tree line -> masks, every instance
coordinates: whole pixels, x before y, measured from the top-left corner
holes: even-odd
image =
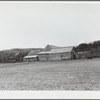
[[[82,52],[89,51],[90,56],[95,57],[100,57],[100,41],[93,41],[95,42],[87,43],[82,43],[75,47],[77,53],[78,52]]]
[[[26,56],[31,50],[36,50],[36,49],[33,48],[29,48],[29,49],[11,49],[11,50],[3,50],[3,51],[0,51],[0,63],[20,62],[20,61],[23,61],[23,57]],[[39,50],[37,49],[37,50]]]

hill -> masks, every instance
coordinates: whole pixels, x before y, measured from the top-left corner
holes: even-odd
[[[22,49],[18,48],[16,49],[4,50],[0,51],[0,62],[2,63],[3,61],[3,63],[7,62],[11,62],[10,58],[12,57],[13,58],[17,55],[15,54],[21,53],[23,58],[25,56],[32,50],[34,51],[35,50],[42,50],[42,48],[30,48]]]

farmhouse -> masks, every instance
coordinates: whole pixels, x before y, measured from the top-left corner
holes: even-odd
[[[19,62],[23,61],[23,54],[20,52],[17,53],[10,57],[9,61],[12,62]]]
[[[38,54],[39,50],[34,50],[30,51],[28,55],[24,57],[23,56],[23,61],[29,61],[29,62],[33,61],[37,61],[38,59],[37,52]]]
[[[69,47],[59,47],[52,49],[49,51],[39,52],[38,55],[39,60],[42,61],[56,60],[64,60],[71,59],[75,59],[75,51],[73,47],[71,46]]]

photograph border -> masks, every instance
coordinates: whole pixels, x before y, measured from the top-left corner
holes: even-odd
[[[100,99],[100,91],[0,91],[0,99],[74,99],[72,100],[77,99]],[[27,2],[33,1],[40,2],[38,1],[43,2],[41,1],[45,2],[43,1],[48,2],[55,2],[59,1],[64,3],[64,2],[68,1],[69,2],[79,2],[83,3],[81,2],[86,3],[84,2],[88,3],[87,2],[91,3],[89,2],[96,3],[94,2],[98,3],[96,2],[100,3],[100,0],[0,0],[0,2],[16,2],[16,1],[20,2],[29,1]]]

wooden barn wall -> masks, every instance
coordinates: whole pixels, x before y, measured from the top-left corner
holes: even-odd
[[[73,58],[73,54],[75,53],[69,52],[65,52],[61,53],[57,53],[45,54],[38,54],[39,61],[43,61],[56,60],[64,60]]]
[[[71,57],[71,53],[69,52],[65,53],[63,53],[51,54],[49,56],[49,60],[59,60],[70,59]]]
[[[60,60],[61,59],[61,55],[59,54],[50,54],[49,56],[49,60]]]
[[[60,53],[48,54],[44,54],[38,55],[39,60],[42,61],[57,60],[59,60],[70,59],[71,57],[71,53],[69,52],[65,52],[67,53]]]
[[[39,61],[48,61],[49,59],[49,55],[47,54],[39,54],[38,57]]]

